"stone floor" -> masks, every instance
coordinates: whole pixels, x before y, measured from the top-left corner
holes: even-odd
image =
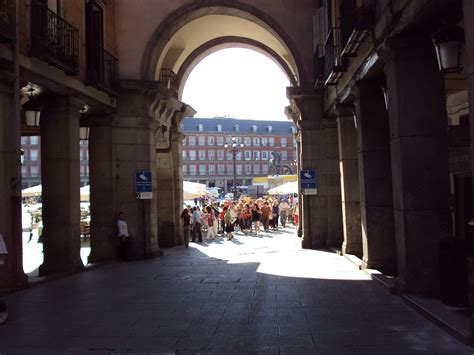
[[[191,353],[240,354],[245,353],[292,354],[401,354],[416,353],[439,354],[473,354],[473,349],[463,345],[405,305],[399,297],[390,294],[343,258],[334,254],[300,249],[294,229],[262,234],[258,237],[238,234],[233,242],[220,240],[165,250],[165,257],[152,260],[112,264],[59,280],[46,283],[7,297],[10,316],[8,322],[0,326],[0,354],[110,354]]]

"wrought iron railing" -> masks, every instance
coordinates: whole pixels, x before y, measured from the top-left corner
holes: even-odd
[[[0,42],[16,42],[16,30],[15,25],[16,13],[15,0],[0,0]]]
[[[337,81],[342,75],[345,69],[343,63],[341,56],[342,49],[341,45],[340,28],[335,27],[330,30],[324,48],[325,57],[324,62],[324,78],[326,78],[325,85],[335,85]]]
[[[375,23],[376,0],[341,0],[340,5],[340,21],[342,50],[342,56],[355,56],[360,45],[364,40],[369,31],[374,27]]]
[[[56,66],[70,75],[75,75],[79,73],[78,38],[79,34],[78,29],[51,10],[45,4],[33,3],[31,6],[31,54],[51,64]]]
[[[115,84],[118,77],[118,59],[103,48],[94,49],[92,48],[88,48],[89,51],[96,51],[97,53],[88,53],[87,72],[87,84],[105,91],[110,94],[114,95],[117,93],[114,89]]]
[[[166,87],[171,89],[175,89],[175,82],[177,78],[177,76],[171,69],[167,69],[163,68],[160,71],[159,78],[159,82]]]

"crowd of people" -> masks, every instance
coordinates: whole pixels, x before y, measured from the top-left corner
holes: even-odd
[[[221,203],[212,203],[200,206],[196,204],[193,208],[189,205],[181,212],[181,219],[183,227],[184,241],[185,246],[188,247],[190,241],[201,243],[204,239],[212,240],[220,236],[225,236],[229,240],[233,240],[235,230],[239,230],[245,234],[254,234],[258,236],[262,230],[267,231],[278,230],[279,227],[285,228],[288,223],[298,225],[298,203],[291,198],[287,200],[283,198],[276,198],[272,197],[253,199],[249,197],[244,197],[237,201],[225,201]]]

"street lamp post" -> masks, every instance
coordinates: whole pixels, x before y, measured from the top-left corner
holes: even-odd
[[[233,197],[234,201],[237,200],[236,178],[236,157],[237,153],[241,152],[241,151],[243,147],[243,143],[237,144],[237,140],[235,136],[232,136],[230,145],[226,143],[224,146],[227,150],[231,152],[233,157],[233,193]]]

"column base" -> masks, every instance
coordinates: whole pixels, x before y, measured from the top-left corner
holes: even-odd
[[[361,258],[363,254],[362,247],[361,245],[358,245],[344,242],[342,245],[342,254],[344,255],[348,254],[357,256],[357,257]]]
[[[385,275],[391,276],[396,275],[396,268],[392,267],[385,262],[381,261],[378,261],[368,260],[364,258],[362,261],[361,268],[362,270],[367,269],[372,269],[377,270],[381,272]]]
[[[79,272],[84,270],[84,266],[81,260],[79,262],[72,264],[64,264],[48,263],[44,263],[40,265],[39,270],[39,276],[45,276],[53,274],[70,273],[74,273]]]
[[[91,250],[91,252],[88,257],[88,263],[96,263],[109,261],[117,259],[118,253],[116,250],[108,250],[99,252],[96,250]]]

